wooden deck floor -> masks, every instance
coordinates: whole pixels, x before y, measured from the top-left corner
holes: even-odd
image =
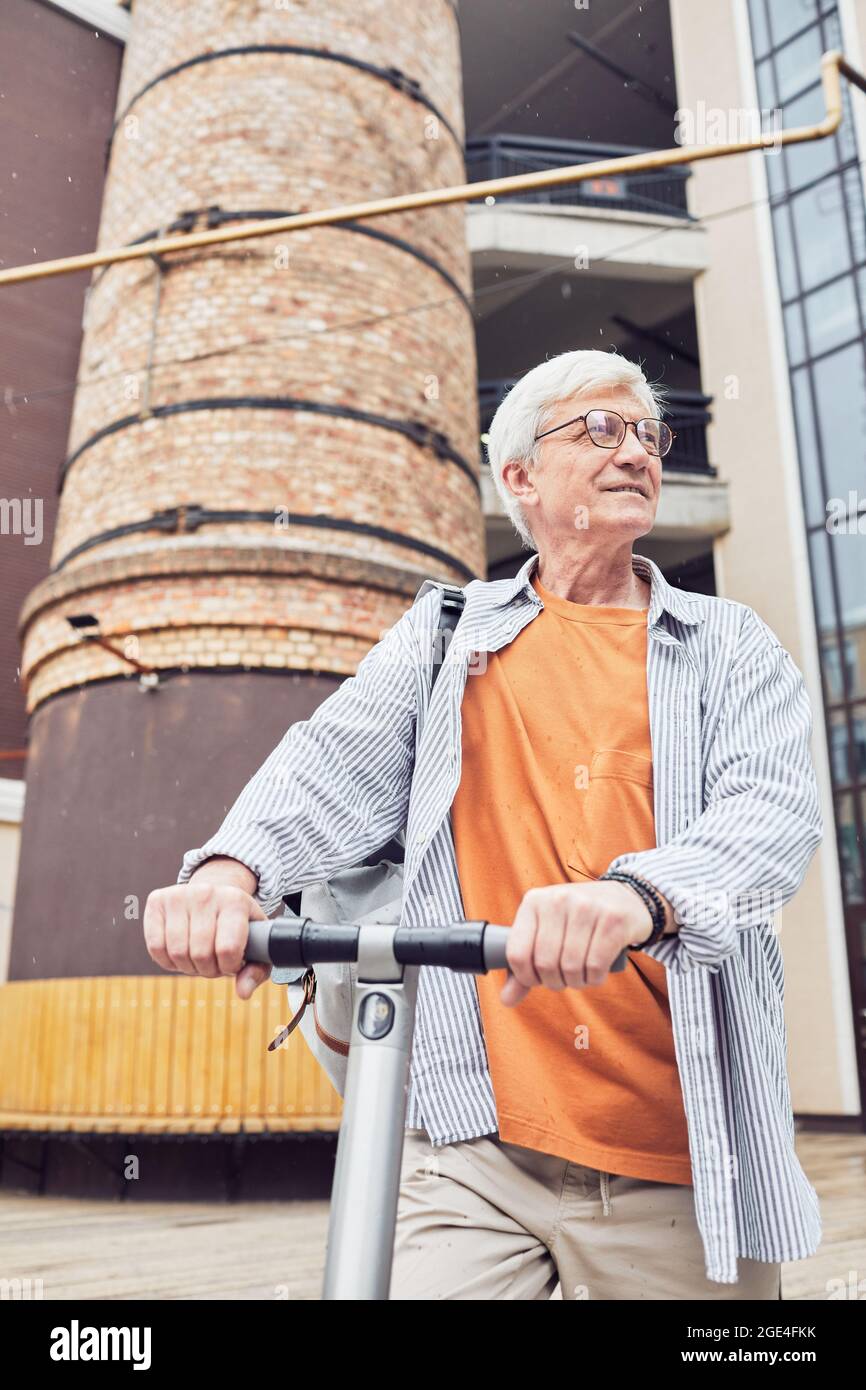
[[[321,1286],[328,1207],[323,1200],[226,1204],[117,1202],[23,1195],[0,1191],[0,1278],[41,1280],[44,1299],[105,1300],[317,1300]],[[787,1300],[827,1299],[830,1280],[847,1281],[851,1272],[866,1270],[866,1136],[799,1134],[796,1144],[800,1158],[822,1201],[824,1243],[814,1257],[784,1265],[783,1292]]]

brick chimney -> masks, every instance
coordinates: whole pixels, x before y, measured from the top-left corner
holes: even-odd
[[[58,478],[60,505],[49,577],[31,592],[21,612],[22,676],[32,728],[8,986],[16,995],[18,1046],[53,1016],[90,1050],[90,1071],[71,1066],[62,1039],[42,1060],[41,1086],[17,1079],[16,1112],[75,1127],[284,1128],[336,1113],[330,1097],[298,1102],[302,1068],[264,1047],[284,1013],[284,990],[265,985],[248,1005],[234,1000],[231,983],[162,975],[145,952],[140,914],[152,888],[175,882],[183,853],[212,835],[237,794],[294,720],[306,718],[404,611],[427,575],[462,584],[485,573],[474,336],[464,206],[457,204],[116,263],[95,272],[88,294],[71,433]],[[391,6],[360,0],[311,7],[300,0],[225,0],[219,6],[136,0],[120,88],[99,236],[100,248],[465,182],[460,50],[455,9],[447,0]],[[140,1071],[142,1038],[158,1075]]]

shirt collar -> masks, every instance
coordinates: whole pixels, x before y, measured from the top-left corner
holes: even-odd
[[[704,617],[697,600],[699,596],[676,589],[667,582],[658,566],[649,557],[632,553],[632,570],[651,583],[651,596],[648,615],[648,626],[652,627],[660,620],[662,612],[666,611],[679,621],[689,624],[702,622]],[[541,602],[530,581],[540,557],[538,552],[533,552],[512,579],[497,582],[498,593],[492,597],[493,606],[504,606],[513,601],[523,592],[538,606]]]

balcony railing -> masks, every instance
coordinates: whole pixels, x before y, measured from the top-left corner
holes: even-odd
[[[706,428],[712,417],[709,409],[713,398],[700,393],[681,390],[670,390],[668,394],[669,402],[664,417],[677,435],[670,453],[663,459],[663,468],[666,473],[690,472],[716,476],[717,468],[709,462],[707,451]],[[516,379],[496,379],[479,381],[479,402],[482,434],[487,432],[496,409]],[[486,461],[486,453],[481,456]]]
[[[550,188],[504,196],[503,200],[527,203],[567,204],[665,215],[695,221],[687,209],[686,181],[690,174],[689,165],[673,165],[657,171],[631,172],[585,181],[560,188]],[[465,147],[467,182],[475,182],[647,152],[644,147],[577,142],[520,135],[497,134],[490,137],[467,140]]]

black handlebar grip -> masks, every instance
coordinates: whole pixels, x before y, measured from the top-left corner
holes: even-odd
[[[255,919],[249,922],[249,931],[248,940],[244,954],[245,963],[257,963],[272,964],[269,942],[270,933],[272,924],[270,920]]]

